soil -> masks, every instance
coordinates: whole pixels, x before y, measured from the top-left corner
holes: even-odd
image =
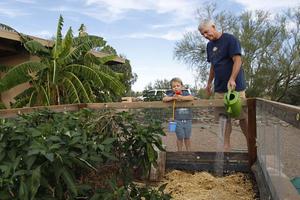
[[[256,200],[256,192],[252,189],[254,188],[250,177],[245,174],[239,173],[232,174],[224,177],[215,177],[210,174],[206,172],[201,172],[189,173],[177,170],[173,170],[166,174],[163,183],[168,183],[166,187],[165,192],[171,193],[172,199],[177,200],[237,200]]]

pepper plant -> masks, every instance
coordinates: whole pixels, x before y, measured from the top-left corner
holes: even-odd
[[[6,200],[61,199],[75,199],[82,198],[87,199],[97,197],[103,189],[109,192],[111,187],[95,189],[88,183],[80,181],[87,171],[97,171],[97,167],[109,164],[115,164],[118,170],[114,176],[119,180],[122,180],[122,185],[115,184],[113,191],[121,191],[125,188],[127,191],[131,186],[133,179],[131,172],[134,167],[140,167],[145,174],[150,168],[151,164],[155,164],[157,157],[156,148],[163,150],[160,136],[164,134],[159,123],[148,124],[144,124],[137,120],[135,115],[124,112],[107,111],[97,112],[84,109],[78,112],[67,112],[57,113],[47,110],[40,111],[29,114],[22,115],[14,119],[2,119],[0,125],[0,199]],[[147,191],[152,194],[153,190],[145,190],[141,188],[135,188],[135,191]],[[110,186],[113,179],[108,179],[107,182]],[[149,197],[145,194],[145,199],[153,199]]]

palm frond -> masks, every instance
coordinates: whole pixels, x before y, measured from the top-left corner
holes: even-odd
[[[70,51],[72,47],[73,43],[73,37],[72,28],[70,27],[67,32],[64,39],[62,41],[62,51],[60,55],[61,57],[65,57]]]
[[[37,102],[37,98],[36,91],[32,92],[29,99],[28,100],[28,104],[31,106],[35,106]]]
[[[125,87],[120,81],[113,77],[108,74],[101,71],[98,72],[98,73],[102,80],[103,80],[104,84],[105,87],[110,89],[115,92],[115,94],[121,95],[122,94],[125,92]]]
[[[0,91],[2,92],[12,88],[22,83],[29,82],[27,81],[32,80],[33,77],[31,76],[38,74],[39,71],[44,69],[45,68],[47,67],[42,64],[43,63],[29,61],[18,65],[10,69],[0,81]]]
[[[7,109],[5,105],[1,100],[0,102],[0,110],[3,109]]]
[[[106,43],[106,41],[101,37],[93,35],[84,35],[86,36],[75,37],[73,41],[74,42],[74,46],[76,46],[89,41],[93,43],[97,43],[99,45],[95,47],[104,47]]]
[[[46,89],[41,85],[40,84],[39,89],[43,92],[38,94],[43,94],[44,97],[45,98],[40,100],[43,102],[43,105],[48,106],[52,105],[50,103],[50,99],[47,92],[46,93]]]
[[[123,76],[119,75],[123,73],[118,73],[111,69],[108,65],[103,65],[104,64],[100,65],[93,65],[94,69],[95,67],[96,69],[101,71],[105,73],[110,75],[111,76],[117,78],[115,79],[123,78],[121,77]]]
[[[62,29],[64,21],[62,15],[60,15],[59,18],[57,27],[57,31],[55,40],[55,44],[52,52],[54,58],[58,58],[59,55],[61,50],[62,38]]]
[[[98,58],[90,51],[88,52],[84,55],[83,60],[84,64],[88,66],[92,66],[95,62],[95,64],[98,63]]]
[[[11,67],[1,64],[0,65],[0,72],[4,72],[4,73],[8,71],[9,71],[9,70]]]
[[[67,96],[66,98],[70,100],[69,101],[68,103],[80,103],[80,99],[76,88],[72,81],[70,79],[66,78],[64,78],[63,82],[65,83]]]
[[[97,70],[93,68],[85,66],[86,65],[73,64],[65,67],[64,70],[67,71],[71,72],[77,75],[78,76],[84,77],[84,79],[94,81],[94,83],[101,87],[102,86],[104,85],[102,80],[99,76]]]
[[[96,99],[91,86],[91,82],[89,81],[85,81],[83,82],[84,88],[86,88],[87,93],[88,93],[90,98],[92,102],[95,102]]]
[[[108,56],[100,57],[102,58],[97,57],[97,62],[98,60],[97,64],[102,65],[108,62],[113,61],[114,61],[114,59],[118,56],[116,55],[106,55]]]
[[[73,62],[75,60],[80,60],[80,58],[84,56],[86,53],[90,51],[94,48],[100,45],[103,42],[100,40],[96,40],[94,41],[87,41],[76,46],[75,47],[75,48],[70,50],[69,54],[64,57],[58,61],[60,62],[58,63],[64,64]]]
[[[83,83],[81,81],[75,74],[70,72],[66,72],[66,76],[74,85],[76,89],[78,94],[80,94],[80,97],[84,98],[83,99],[82,103],[83,102],[90,103],[91,101],[87,92],[85,88],[84,87]]]
[[[50,51],[45,46],[38,42],[34,40],[33,40],[26,42],[24,46],[31,54],[39,56],[50,55]]]
[[[31,88],[28,88],[21,92],[21,93],[14,97],[15,101],[11,106],[13,108],[20,108],[25,106],[29,104],[30,106],[30,100],[31,96],[35,96],[33,95],[35,92],[35,88],[33,87],[29,87]]]
[[[27,42],[33,40],[33,39],[29,37],[29,36],[22,33],[18,33],[20,37],[21,41],[21,43],[25,44]]]
[[[57,28],[56,39],[56,45],[61,45],[62,39],[62,29],[64,21],[63,17],[62,16],[61,14],[59,17]]]
[[[116,90],[115,93],[121,95],[119,94],[123,94],[125,90],[125,85],[120,82],[121,79],[123,75],[122,73],[118,73],[109,68],[107,65],[93,65],[93,67],[97,69],[102,80],[109,89]]]

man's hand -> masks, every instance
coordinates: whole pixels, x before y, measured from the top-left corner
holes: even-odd
[[[212,94],[212,92],[211,85],[212,87],[211,83],[208,83],[206,87],[206,91],[208,96],[211,96]]]
[[[236,82],[234,80],[230,79],[228,82],[227,86],[228,90],[230,89],[231,90],[235,90],[236,86]]]

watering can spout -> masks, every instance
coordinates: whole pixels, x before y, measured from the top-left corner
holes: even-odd
[[[227,113],[231,114],[232,112],[231,106],[228,106]]]

